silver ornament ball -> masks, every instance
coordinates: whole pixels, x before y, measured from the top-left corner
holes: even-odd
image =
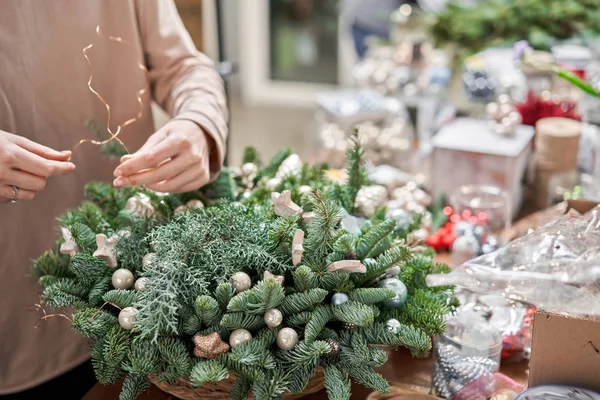
[[[344,304],[349,301],[348,295],[347,295],[344,293],[335,293],[332,297],[331,303],[335,306],[339,306]]]
[[[396,319],[392,318],[386,321],[386,328],[390,331],[395,334],[397,334],[401,326],[401,323]]]
[[[149,253],[145,255],[144,255],[142,259],[142,265],[145,270],[147,270],[151,265],[156,256],[155,253]]]
[[[294,329],[290,328],[283,328],[278,332],[277,337],[277,344],[280,349],[285,350],[289,350],[293,349],[299,340],[298,333]]]
[[[480,245],[478,240],[474,235],[465,235],[457,237],[452,246],[451,250],[453,254],[463,257],[467,259],[471,258],[475,256],[479,253],[480,249]]]
[[[380,288],[386,288],[391,290],[395,292],[396,296],[383,302],[386,307],[393,308],[398,308],[403,305],[406,300],[408,296],[408,292],[406,287],[403,282],[396,278],[389,278],[380,282],[379,285]]]
[[[239,293],[248,289],[251,287],[251,279],[249,275],[243,272],[238,272],[234,274],[233,274],[231,278],[231,283],[236,293]]]
[[[145,277],[140,277],[142,278],[139,278],[135,281],[134,288],[137,292],[143,292],[147,287],[149,283],[149,279]]]
[[[277,178],[272,178],[268,180],[267,180],[265,184],[268,189],[272,191],[274,191],[281,182],[281,180]]]
[[[308,194],[312,192],[312,188],[310,186],[306,185],[303,185],[298,188],[298,192],[302,195],[304,195]]]
[[[281,311],[277,309],[268,309],[264,315],[264,320],[266,324],[269,328],[273,328],[278,326],[282,323],[283,319],[283,315]]]
[[[122,290],[128,289],[132,287],[134,283],[134,276],[132,272],[126,269],[121,268],[115,271],[112,276],[112,282],[113,286],[117,289],[124,289]]]
[[[252,339],[252,335],[248,330],[244,329],[235,329],[231,334],[229,339],[229,343],[232,349],[243,343],[248,341]]]
[[[244,176],[248,176],[255,175],[258,171],[256,164],[252,163],[246,163],[242,165],[241,170],[241,171]]]
[[[119,312],[118,319],[119,325],[126,330],[131,330],[137,318],[138,310],[133,307],[126,307]]]
[[[396,228],[403,230],[407,230],[410,226],[412,219],[411,215],[406,211],[402,209],[395,209],[390,212],[386,213],[386,219],[392,219],[396,220]]]

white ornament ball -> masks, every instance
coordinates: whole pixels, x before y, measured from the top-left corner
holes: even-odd
[[[304,195],[308,194],[312,192],[312,188],[310,186],[306,185],[303,185],[298,188],[298,192],[302,195]]]
[[[156,255],[154,254],[156,253],[149,253],[142,257],[142,265],[145,270],[149,268],[151,265]]]
[[[141,292],[143,292],[147,287],[149,283],[149,279],[145,277],[141,277],[135,281],[134,287],[136,291]]]
[[[251,279],[249,275],[243,272],[238,272],[233,274],[230,281],[236,293],[239,293],[248,289],[251,287]]]
[[[118,319],[119,325],[126,330],[131,330],[137,318],[138,310],[133,307],[126,307],[119,312]]]
[[[396,296],[383,302],[386,307],[393,308],[398,308],[403,305],[406,300],[408,296],[408,291],[406,287],[403,282],[396,278],[389,278],[380,282],[379,285],[380,288],[386,288],[391,290],[395,292]]]
[[[231,348],[234,348],[243,343],[248,341],[252,339],[252,335],[251,334],[248,330],[244,329],[236,329],[231,333],[229,341]]]
[[[385,271],[385,274],[388,275],[392,275],[397,277],[400,274],[401,268],[400,266],[393,266],[391,267]]]
[[[267,310],[264,316],[264,320],[266,324],[269,328],[273,328],[278,326],[282,323],[283,319],[283,315],[282,312],[277,309],[270,309],[268,310]]]
[[[241,170],[241,171],[244,176],[248,176],[255,175],[258,171],[256,164],[252,163],[246,163],[242,165]]]
[[[115,271],[112,276],[112,282],[113,286],[117,289],[124,289],[122,290],[128,289],[132,287],[134,283],[134,276],[132,272],[127,269],[120,268]]]
[[[410,226],[412,219],[411,215],[406,211],[402,209],[396,209],[386,213],[386,219],[396,219],[396,228],[403,230],[407,230]]]
[[[339,306],[345,304],[349,299],[348,295],[347,295],[344,293],[335,293],[332,297],[332,298],[331,302],[333,306]]]
[[[272,178],[268,180],[267,179],[265,186],[266,184],[267,189],[274,191],[281,182],[281,180],[277,178]]]
[[[390,331],[395,334],[397,333],[401,326],[401,323],[396,319],[393,318],[386,321],[386,328]]]
[[[280,349],[285,350],[289,350],[293,349],[299,340],[298,333],[294,329],[290,328],[284,328],[279,331],[277,338],[277,344]]]
[[[410,236],[412,240],[417,241],[424,241],[429,236],[429,232],[426,229],[422,228],[415,231],[411,232]]]

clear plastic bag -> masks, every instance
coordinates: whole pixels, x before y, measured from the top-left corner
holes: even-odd
[[[597,207],[589,213],[580,217],[565,216],[519,239],[496,251],[466,262],[447,275],[431,275],[426,278],[429,286],[456,285],[477,293],[482,293],[502,295],[508,299],[530,304],[547,311],[577,315],[600,315],[600,221],[599,214],[600,208]]]

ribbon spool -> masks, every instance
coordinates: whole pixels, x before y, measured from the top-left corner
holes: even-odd
[[[536,131],[535,146],[536,150],[535,159],[535,202],[538,207],[543,208],[547,207],[549,198],[548,193],[548,184],[551,176],[560,173],[576,171],[577,170],[579,142],[583,125],[578,121],[560,117],[552,117],[539,120],[536,124]]]

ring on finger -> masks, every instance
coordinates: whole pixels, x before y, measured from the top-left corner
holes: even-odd
[[[18,195],[19,189],[18,187],[13,185],[12,188],[12,195],[9,200],[10,203],[16,203]]]

